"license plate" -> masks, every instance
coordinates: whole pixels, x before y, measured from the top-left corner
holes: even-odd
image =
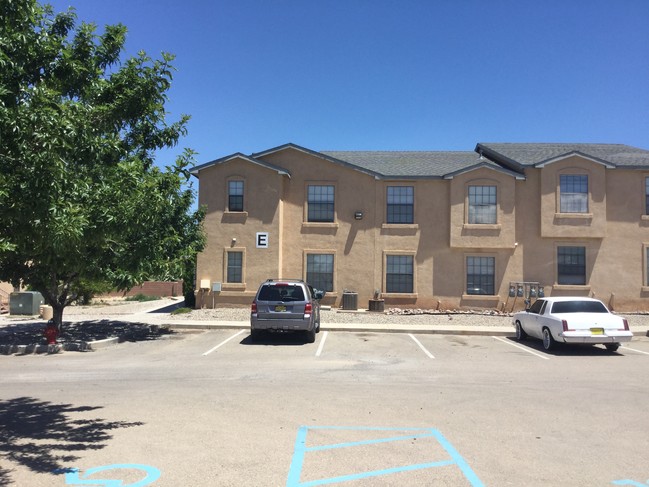
[[[603,335],[604,333],[604,329],[602,328],[590,328],[591,334],[596,335]]]
[[[278,312],[285,312],[286,310],[286,306],[280,305],[276,306],[275,307],[275,311]]]

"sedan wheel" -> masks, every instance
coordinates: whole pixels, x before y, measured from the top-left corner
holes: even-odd
[[[620,346],[620,344],[618,343],[609,343],[604,345],[609,352],[616,352]]]
[[[516,334],[516,340],[519,341],[525,340],[527,338],[527,334],[522,327],[521,323],[517,320],[515,324]]]
[[[550,350],[554,347],[555,341],[549,329],[544,327],[542,336],[543,338],[543,346],[546,351]]]

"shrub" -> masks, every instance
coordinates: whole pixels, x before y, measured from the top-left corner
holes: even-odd
[[[189,313],[193,310],[191,308],[185,307],[181,307],[176,309],[171,312],[171,315],[184,314]]]

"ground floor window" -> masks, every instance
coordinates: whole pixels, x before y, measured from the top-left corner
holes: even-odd
[[[316,289],[329,292],[333,292],[334,254],[308,254],[306,261],[306,279],[309,284]]]
[[[386,255],[386,293],[413,293],[414,273],[414,258],[410,255]]]
[[[243,256],[243,252],[235,251],[228,251],[227,254],[227,283],[242,283]]]
[[[586,254],[585,247],[559,246],[557,256],[558,271],[557,272],[557,282],[561,285],[586,285]]]
[[[495,257],[468,256],[466,264],[467,274],[466,279],[467,287],[466,292],[470,295],[495,295]]]

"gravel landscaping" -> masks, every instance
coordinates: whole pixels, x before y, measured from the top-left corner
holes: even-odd
[[[321,323],[347,323],[370,324],[428,324],[432,326],[442,324],[451,324],[459,326],[511,326],[512,318],[510,313],[503,313],[493,310],[447,311],[442,312],[433,310],[390,308],[383,313],[364,311],[348,311],[324,308],[321,312]],[[225,307],[214,309],[197,309],[185,314],[170,315],[170,319],[176,320],[213,321],[249,321],[249,307],[236,308]],[[635,324],[645,326],[649,325],[649,313],[633,313],[621,315],[628,319],[631,327]]]

